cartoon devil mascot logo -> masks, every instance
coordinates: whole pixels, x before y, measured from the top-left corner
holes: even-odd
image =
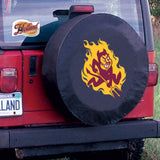
[[[99,40],[97,45],[93,42],[89,43],[86,39],[84,42],[84,47],[88,49],[87,50],[86,57],[83,69],[81,71],[82,80],[86,83],[87,87],[93,86],[91,88],[95,91],[100,91],[104,94],[106,95],[110,95],[115,98],[115,94],[120,97],[120,93],[118,92],[122,92],[122,86],[123,84],[126,80],[126,73],[124,67],[123,67],[118,64],[119,60],[119,58],[115,56],[113,51],[109,49],[109,45],[104,41]]]

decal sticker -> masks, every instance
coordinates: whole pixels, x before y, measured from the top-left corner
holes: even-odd
[[[125,68],[118,64],[119,60],[119,58],[115,56],[114,51],[110,50],[109,48],[109,44],[108,44],[104,41],[99,40],[97,45],[93,42],[89,43],[86,39],[84,42],[84,46],[87,50],[86,57],[83,69],[81,70],[81,74],[82,80],[86,83],[87,87],[92,86],[93,91],[100,91],[105,95],[110,95],[115,98],[115,94],[120,97],[120,93],[118,91],[122,92],[122,86],[126,80],[126,75]]]
[[[27,20],[23,20],[23,19],[21,20],[17,20],[13,22],[12,27],[12,36],[17,36],[21,35],[29,37],[33,37],[37,36],[40,32],[40,22],[30,22]]]

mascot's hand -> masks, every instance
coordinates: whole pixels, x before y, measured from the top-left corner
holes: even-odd
[[[117,78],[120,82],[121,76],[121,72],[119,72]],[[118,83],[119,83],[119,82],[118,81]]]

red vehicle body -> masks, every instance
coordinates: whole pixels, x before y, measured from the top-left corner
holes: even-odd
[[[23,94],[23,109],[24,113],[23,116],[5,118],[1,118],[0,121],[0,127],[13,126],[33,125],[40,124],[44,124],[63,123],[61,122],[69,123],[64,117],[57,112],[49,101],[45,93],[43,86],[41,71],[43,52],[44,54],[43,50],[22,50],[21,52],[19,51],[4,51],[3,55],[1,55],[0,63],[0,67],[1,69],[6,68],[16,68],[19,74],[18,75],[18,86],[17,90],[22,92]],[[154,88],[155,87],[150,84],[154,82],[150,82],[150,83],[146,89],[143,97],[135,109],[125,117],[126,119],[139,118],[147,117],[151,117],[153,116],[154,100]],[[27,73],[29,73],[29,64],[30,56],[37,56],[37,73],[35,76],[31,76]],[[151,52],[148,52],[149,57],[149,61],[150,63],[154,63],[154,57],[155,55],[153,51],[149,51]],[[7,58],[7,61],[3,60]],[[22,84],[22,79],[24,83]],[[22,68],[23,66],[23,70],[22,72]]]
[[[126,3],[118,0],[112,1],[77,1],[73,2],[69,0],[65,2],[47,0],[47,2],[40,1],[40,3],[29,1],[23,1],[15,0],[12,2],[8,0],[4,1],[0,1],[1,5],[0,10],[0,98],[0,134],[3,139],[0,139],[0,149],[15,149],[18,158],[37,156],[60,155],[65,154],[69,155],[77,153],[105,151],[116,150],[123,150],[127,154],[123,160],[140,160],[139,158],[135,159],[132,155],[139,154],[142,150],[143,145],[142,138],[156,138],[160,137],[160,122],[154,119],[148,120],[142,118],[154,117],[154,87],[157,83],[158,77],[158,68],[155,62],[155,56],[149,8],[148,2],[144,0],[134,0],[130,6],[130,1],[126,0]],[[70,95],[71,91],[66,90],[63,94],[63,84],[61,84],[61,79],[63,82],[63,74],[59,76],[57,72],[54,76],[54,71],[63,70],[60,65],[58,69],[59,60],[59,56],[63,55],[63,48],[61,54],[59,53],[64,46],[63,41],[69,37],[81,37],[82,33],[76,32],[76,36],[72,33],[79,23],[82,25],[85,18],[95,24],[96,31],[101,31],[101,27],[99,27],[93,17],[96,17],[99,21],[103,23],[98,17],[110,17],[116,23],[121,22],[125,27],[130,29],[130,33],[134,31],[135,38],[131,48],[135,46],[136,53],[138,53],[136,44],[136,40],[140,41],[142,49],[146,54],[144,60],[144,67],[141,71],[145,72],[144,77],[139,80],[147,78],[145,76],[148,75],[148,84],[141,84],[146,87],[140,94],[144,93],[140,100],[136,93],[133,97],[133,103],[138,105],[132,106],[132,100],[127,100],[127,93],[129,89],[124,90],[126,103],[119,102],[120,104],[131,105],[130,113],[127,108],[125,114],[117,119],[116,115],[119,110],[115,113],[116,122],[114,118],[110,121],[111,116],[106,114],[107,122],[103,119],[104,123],[99,120],[99,111],[97,118],[92,117],[92,108],[90,117],[86,113],[90,109],[94,95],[87,103],[86,108],[80,108],[79,113],[83,114],[77,116],[74,109],[69,110],[72,105],[68,106],[68,102],[65,98],[66,91]],[[56,79],[54,83],[60,88],[59,90],[62,99],[54,98],[58,102],[62,100],[64,104],[57,105],[53,105],[52,99],[48,95],[46,87],[45,80],[44,66],[45,56],[50,53],[50,49],[54,50],[55,57],[50,55],[53,60],[54,65],[50,64],[57,67],[52,68],[52,75]],[[64,105],[74,116],[69,118],[57,110],[57,106],[63,110]],[[33,29],[30,31],[40,30],[37,35],[31,36],[26,34],[27,27]],[[85,94],[94,87],[83,85],[78,89],[85,87],[81,95]],[[125,53],[125,59],[126,66],[133,62],[128,57],[129,53]],[[107,37],[110,32],[105,33],[105,22],[102,26],[103,31],[99,35]],[[134,10],[132,12],[137,14],[137,20],[132,14],[128,16],[129,12],[128,7]],[[32,23],[22,18],[30,14]],[[68,54],[71,54],[67,49],[76,46],[76,41],[66,49]],[[115,38],[118,47],[122,49],[126,47],[119,46],[120,41]],[[112,97],[113,104],[119,103],[117,99]],[[85,101],[88,98],[78,97],[81,102]],[[122,35],[128,37],[128,34],[123,34],[123,27],[120,27]],[[103,94],[100,100],[104,100],[104,102],[110,104],[105,99]],[[75,48],[77,54],[83,47]],[[73,97],[79,95],[79,91],[76,90]],[[38,14],[34,11],[38,8],[41,11]],[[133,69],[137,75],[136,68],[132,63]],[[93,115],[100,109],[97,106]],[[137,60],[135,66],[140,64],[140,60]],[[134,92],[140,87],[135,85]],[[21,104],[22,109],[20,113],[18,108]],[[84,107],[78,103],[75,107]],[[16,100],[13,98],[21,99],[22,103]],[[131,82],[134,76],[125,83]],[[51,91],[56,94],[56,88]],[[69,57],[65,62],[70,63]],[[10,19],[13,21],[11,28]],[[111,37],[110,44],[114,40]],[[100,91],[96,93],[98,98]],[[130,84],[125,84],[126,86],[130,87]],[[95,14],[91,15],[94,11],[95,6]],[[110,24],[107,21],[108,29]],[[123,91],[119,90],[122,94],[123,99]],[[24,16],[19,14],[24,12]],[[131,41],[127,39],[127,44]],[[72,101],[72,96],[68,99]],[[144,58],[137,54],[141,59]],[[50,16],[51,11],[54,14]],[[26,8],[30,8],[29,12]],[[107,7],[108,11],[104,11]],[[130,62],[126,62],[128,58]],[[6,100],[9,96],[10,100]],[[99,122],[91,122],[95,120]],[[56,19],[52,20],[53,16]],[[54,35],[57,36],[54,40]],[[51,41],[54,44],[50,45]],[[90,118],[91,121],[86,121]],[[66,28],[69,26],[71,29]],[[122,57],[124,58],[123,52]],[[110,5],[110,7],[105,6]],[[114,90],[118,94],[116,90]]]

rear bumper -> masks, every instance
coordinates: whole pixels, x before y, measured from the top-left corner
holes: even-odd
[[[151,138],[156,138],[160,137],[160,121],[156,120],[134,120],[132,121],[126,121],[115,124],[103,126],[98,126],[94,127],[81,125],[67,126],[58,126],[36,127],[32,128],[10,129],[1,129],[0,132],[0,148],[25,148],[32,147],[56,146],[76,146],[81,145],[98,143],[98,144],[102,143],[103,144],[107,142],[116,141],[123,141],[132,139]]]

